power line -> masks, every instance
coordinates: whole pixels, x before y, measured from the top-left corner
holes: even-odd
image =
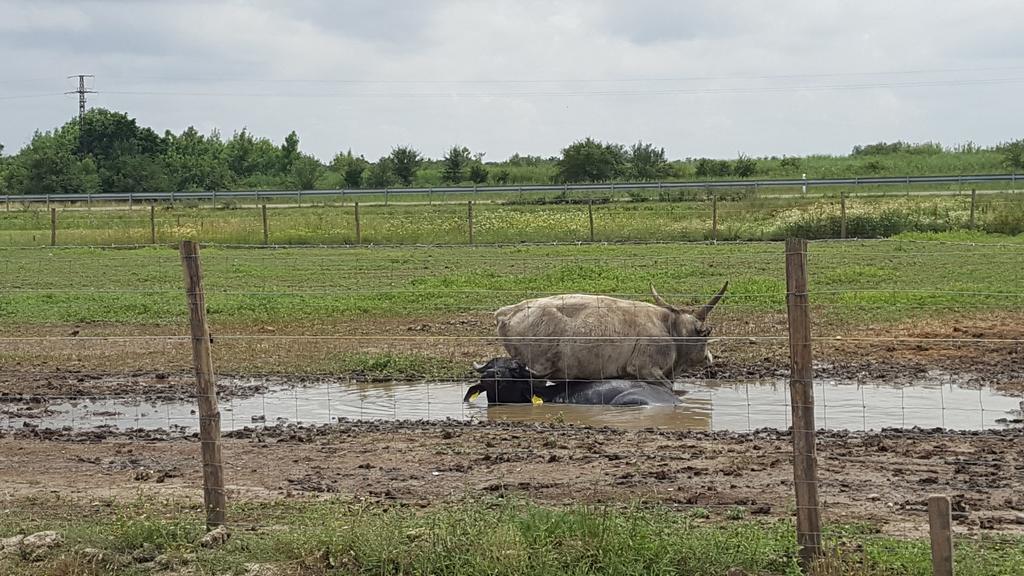
[[[529,78],[489,79],[485,78],[423,79],[307,78],[263,78],[219,76],[211,77],[158,76],[132,75],[130,79],[146,81],[244,83],[291,84],[397,84],[402,85],[485,84],[576,84],[592,83],[597,84],[661,82],[726,81],[738,80],[784,80],[829,78],[888,76],[991,72],[1007,72],[1024,70],[1024,66],[1004,66],[1000,67],[986,67],[931,69],[926,68],[886,71],[767,74],[712,75],[702,76],[609,78],[553,78],[549,79]],[[129,78],[115,75],[110,78]]]
[[[811,91],[835,91],[889,88],[951,87],[979,85],[998,85],[1024,82],[1024,77],[888,82],[749,87],[636,89],[616,90],[520,91],[456,92],[452,91],[436,92],[243,92],[223,91],[183,91],[105,90],[105,94],[136,96],[238,97],[299,98],[475,98],[527,97],[608,96],[675,95],[698,95],[776,93]]]
[[[49,97],[62,96],[67,93],[48,93],[30,94],[12,95],[0,96],[0,100],[30,99]]]

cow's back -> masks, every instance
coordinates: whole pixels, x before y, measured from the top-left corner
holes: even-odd
[[[499,309],[495,314],[498,334],[508,353],[528,366],[536,375],[551,378],[591,379],[596,380],[634,375],[635,371],[628,366],[640,339],[668,337],[666,317],[669,312],[652,304],[595,295],[570,294],[532,299]]]

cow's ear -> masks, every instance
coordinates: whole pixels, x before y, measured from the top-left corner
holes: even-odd
[[[697,331],[698,335],[705,338],[710,337],[713,328],[710,326],[700,326]]]

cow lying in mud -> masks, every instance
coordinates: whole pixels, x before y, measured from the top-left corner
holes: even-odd
[[[480,383],[470,387],[463,399],[468,403],[484,393],[489,404],[555,403],[622,406],[675,405],[680,402],[673,392],[660,385],[654,385],[644,382],[617,379],[590,381],[562,381],[555,383],[533,378],[524,365],[511,358],[494,358],[485,364],[473,366],[481,375]]]
[[[671,387],[671,382],[680,372],[710,366],[712,358],[707,346],[711,331],[706,319],[727,290],[727,282],[706,304],[688,312],[669,304],[659,296],[652,284],[651,291],[655,304],[595,295],[573,294],[531,299],[499,309],[495,314],[499,338],[510,356],[529,367],[529,371],[536,379],[558,381],[569,380],[602,381],[609,378],[635,380]]]

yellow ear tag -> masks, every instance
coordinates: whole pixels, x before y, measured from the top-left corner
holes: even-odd
[[[469,397],[469,401],[472,402],[476,400],[480,394],[479,392],[475,392]]]
[[[532,404],[535,405],[540,405],[544,403],[543,399],[537,395],[533,395],[531,399]]]

